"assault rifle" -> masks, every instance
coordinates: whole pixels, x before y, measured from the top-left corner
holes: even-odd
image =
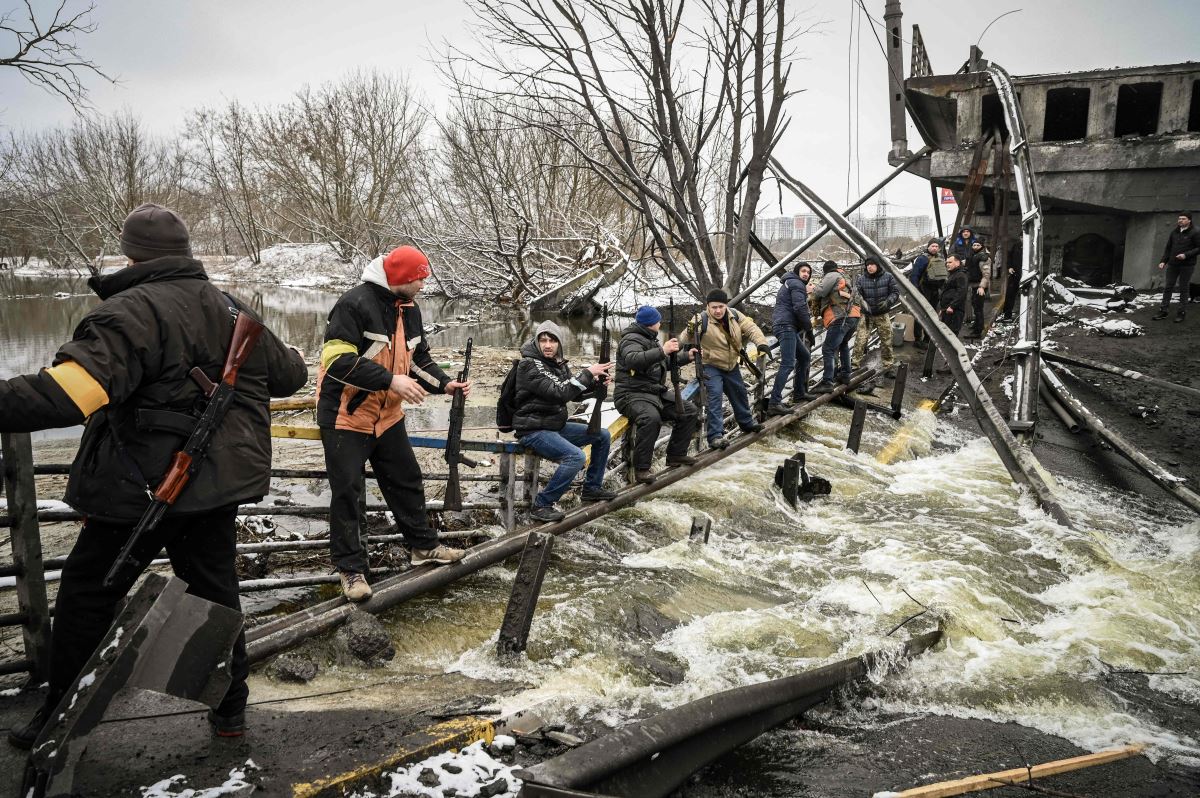
[[[695,337],[694,344],[696,353],[695,358],[696,376],[698,387],[698,396],[701,420],[697,425],[697,433],[698,449],[703,449],[702,440],[708,435],[707,424],[707,393],[705,383],[704,367],[700,336],[700,319],[697,318],[695,329]],[[702,314],[707,311],[701,310]]]
[[[463,389],[457,389],[452,398],[444,459],[448,466],[448,479],[444,497],[443,509],[453,511],[462,510],[462,496],[459,472],[459,465],[463,464],[473,468],[478,466],[477,462],[463,455],[462,450],[462,429],[465,416],[465,395]],[[473,342],[473,338],[468,338],[464,352],[464,361],[462,370],[458,374],[457,381],[464,384],[469,380]]]
[[[207,399],[206,407],[183,448],[175,453],[168,469],[157,489],[152,494],[153,499],[102,581],[105,587],[111,587],[131,563],[141,569],[144,563],[134,561],[132,553],[142,539],[156,528],[169,508],[174,504],[202,464],[223,418],[235,399],[235,386],[239,369],[246,363],[265,327],[245,312],[239,312],[220,380],[216,383],[211,382],[199,367],[192,368],[188,376],[201,387]]]
[[[668,356],[668,361],[671,381],[674,391],[674,405],[677,416],[682,416],[684,411],[681,387],[681,378],[677,352]],[[668,341],[676,337],[674,323],[675,319],[673,298],[671,298],[669,304],[668,329]]]
[[[602,376],[597,378],[598,383],[595,389],[592,412],[587,429],[588,434],[595,435],[600,432],[602,406],[608,394],[607,379]],[[602,333],[599,357],[599,363],[606,364],[611,362],[611,338],[607,323],[608,315],[608,307],[604,304],[602,318]]]

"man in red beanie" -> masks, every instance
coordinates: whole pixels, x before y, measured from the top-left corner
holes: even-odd
[[[464,551],[440,545],[426,515],[422,475],[405,430],[403,404],[420,404],[429,393],[470,392],[470,383],[453,382],[434,362],[424,335],[420,310],[414,301],[431,272],[427,257],[413,246],[401,246],[368,263],[362,275],[362,283],[341,296],[330,312],[319,364],[317,414],[331,489],[330,522],[331,554],[346,598],[358,603],[372,596],[366,577],[368,567],[360,515],[361,479],[365,463],[370,461],[375,479],[401,533],[412,548],[412,565],[452,563],[462,558]]]

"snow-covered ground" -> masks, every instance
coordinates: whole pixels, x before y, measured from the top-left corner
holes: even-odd
[[[281,243],[261,250],[259,263],[254,263],[250,257],[241,258],[227,264],[209,266],[208,271],[212,279],[236,282],[254,282],[296,287],[340,287],[356,284],[365,264],[361,261],[345,262],[329,244],[303,244]]]
[[[402,796],[424,796],[428,798],[473,798],[477,796],[495,796],[499,798],[514,798],[521,787],[521,781],[512,776],[516,766],[506,765],[492,757],[490,751],[495,752],[511,749],[515,744],[514,738],[504,735],[497,735],[490,746],[481,740],[455,752],[444,752],[386,774],[390,782],[386,793],[356,792],[354,798],[392,798]]]

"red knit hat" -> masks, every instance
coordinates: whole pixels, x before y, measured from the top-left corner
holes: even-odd
[[[385,256],[383,262],[383,267],[388,284],[393,286],[406,284],[414,281],[428,278],[431,274],[431,269],[427,256],[418,249],[412,246],[405,245],[394,249]]]

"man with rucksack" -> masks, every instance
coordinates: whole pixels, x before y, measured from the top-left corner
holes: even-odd
[[[667,467],[694,465],[696,461],[686,453],[699,418],[694,405],[686,401],[676,401],[675,392],[665,382],[669,371],[668,360],[680,350],[680,343],[675,337],[660,344],[661,314],[652,305],[638,308],[634,322],[624,330],[617,350],[614,401],[615,406],[629,421],[630,429],[626,434],[635,434],[633,453],[634,478],[638,483],[651,484],[656,479],[650,470],[655,444],[663,423],[671,423],[673,428],[666,452]]]
[[[568,421],[568,404],[579,400],[592,391],[600,382],[611,378],[614,363],[593,364],[572,376],[563,348],[561,329],[553,321],[544,321],[537,328],[533,339],[522,346],[520,359],[502,387],[498,423],[505,427],[503,415],[511,414],[511,426],[521,444],[543,458],[558,464],[558,468],[534,500],[530,515],[536,521],[553,523],[566,517],[555,505],[588,461],[581,447],[591,446],[591,455],[581,496],[583,502],[604,501],[615,498],[616,493],[605,489],[603,483],[611,444],[609,430],[602,428],[595,434],[589,434],[587,424]]]
[[[342,295],[330,311],[318,370],[317,413],[331,493],[330,512],[331,557],[347,600],[363,602],[373,594],[367,581],[368,561],[362,538],[363,519],[360,504],[364,466],[370,461],[375,479],[401,533],[412,549],[412,566],[455,563],[464,556],[463,550],[441,545],[428,520],[421,471],[406,432],[403,404],[420,404],[429,393],[470,392],[471,383],[454,381],[435,364],[424,335],[421,313],[415,299],[432,272],[426,255],[413,246],[401,246],[371,261],[362,272],[362,282]]]
[[[856,336],[852,363],[861,365],[864,357],[867,339],[873,329],[878,333],[882,366],[886,378],[896,378],[895,361],[891,329],[892,323],[891,306],[899,300],[899,290],[895,278],[883,269],[875,257],[871,256],[864,261],[864,271],[855,279],[855,287],[861,299],[862,320]]]
[[[922,294],[936,311],[941,291],[947,278],[946,262],[941,253],[941,243],[937,238],[929,239],[925,252],[914,260],[910,280]],[[928,334],[917,325],[914,330],[915,342],[918,348],[925,348],[928,344]]]
[[[701,353],[706,396],[706,436],[710,449],[724,449],[729,445],[723,434],[723,396],[729,397],[737,424],[743,432],[756,432],[762,428],[751,412],[747,391],[739,366],[743,356],[753,363],[757,355],[757,346],[767,346],[766,338],[756,324],[747,316],[728,307],[729,297],[723,289],[714,289],[707,294],[705,310],[690,320],[681,339],[693,360],[698,348]]]
[[[822,348],[823,364],[823,374],[821,382],[813,389],[813,394],[826,394],[833,391],[835,378],[839,383],[848,384],[850,376],[850,361],[849,338],[854,335],[861,313],[860,303],[856,301],[856,293],[845,277],[839,266],[833,261],[826,261],[823,268],[825,274],[813,295],[819,304],[820,316],[826,332]],[[835,368],[840,360],[840,370]]]

